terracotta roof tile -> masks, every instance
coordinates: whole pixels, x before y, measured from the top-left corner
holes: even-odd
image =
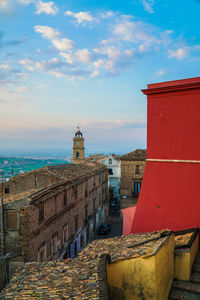
[[[111,263],[121,260],[133,258],[141,256],[153,255],[158,248],[164,241],[167,235],[172,233],[168,231],[157,232],[142,234],[135,234],[102,240],[96,240],[91,243],[79,254],[78,258],[65,262],[54,261],[45,263],[27,263],[22,269],[18,269],[11,281],[3,292],[5,299],[52,299],[78,299],[100,299],[104,300],[108,299],[108,292],[106,276],[106,260],[110,260]]]
[[[118,158],[121,160],[126,161],[134,160],[132,161],[141,161],[146,160],[146,155],[147,151],[144,149],[137,149],[124,155]]]

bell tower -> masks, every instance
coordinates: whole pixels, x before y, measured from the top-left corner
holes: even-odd
[[[77,132],[75,133],[75,137],[73,139],[73,152],[72,163],[75,164],[83,163],[85,159],[84,154],[84,139],[82,134],[78,126],[77,128]]]

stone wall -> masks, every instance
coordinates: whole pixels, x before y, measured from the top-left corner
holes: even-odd
[[[134,189],[134,182],[142,182],[143,177],[146,164],[146,161],[134,161],[136,160],[124,161],[122,159],[121,164],[121,175],[120,194],[121,196],[125,195],[128,196],[132,196],[135,194],[137,194],[135,190]],[[136,169],[137,167],[135,166],[140,166],[140,171],[138,175]]]

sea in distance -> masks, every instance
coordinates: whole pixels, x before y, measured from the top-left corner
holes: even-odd
[[[71,163],[72,159],[72,149],[60,148],[38,148],[34,149],[30,148],[24,149],[5,148],[0,150],[0,168],[1,172],[0,177],[0,181],[7,181],[10,177],[40,168],[47,166],[53,165],[66,164]],[[98,154],[93,152],[88,152],[86,151],[85,155],[86,157],[92,154]],[[110,153],[103,153],[103,155],[107,155]]]

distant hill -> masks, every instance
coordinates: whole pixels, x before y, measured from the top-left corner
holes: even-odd
[[[28,158],[8,157],[0,157],[0,169],[3,170],[3,181],[7,180],[11,177],[20,174],[37,169],[49,165],[51,165],[68,164],[70,162],[63,159],[36,159]]]

